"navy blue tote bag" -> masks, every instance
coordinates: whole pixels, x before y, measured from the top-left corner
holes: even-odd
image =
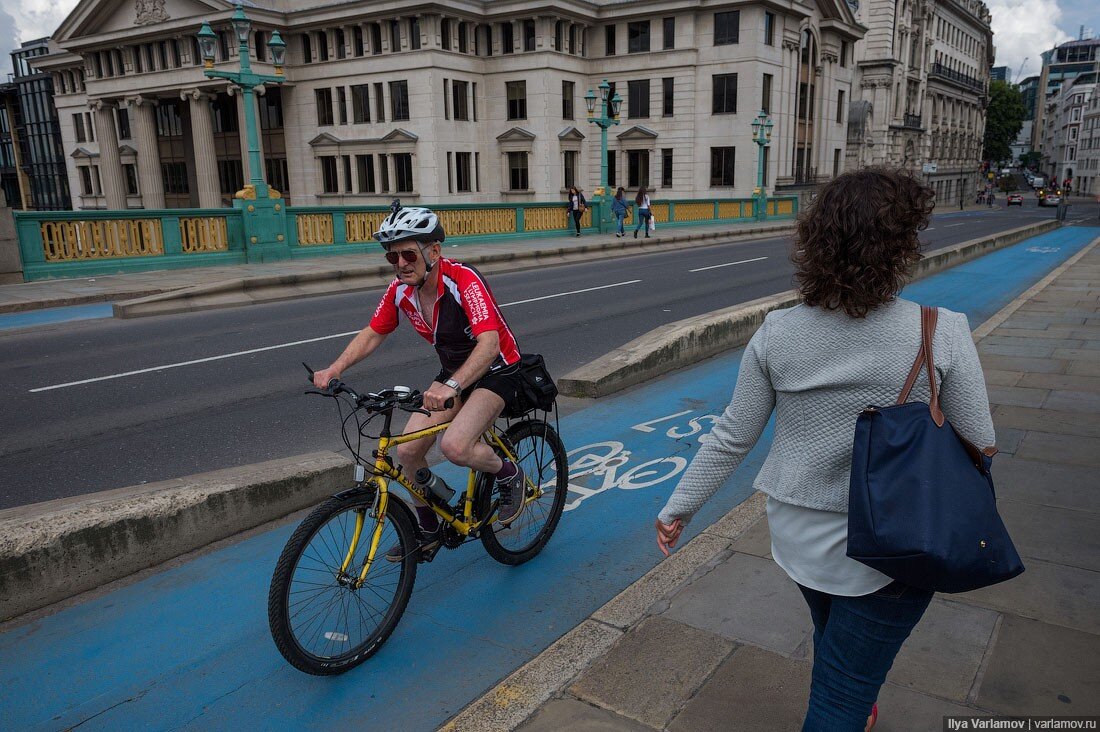
[[[855,432],[850,483],[847,555],[901,582],[923,589],[952,593],[968,591],[1011,579],[1025,570],[998,513],[990,469],[995,448],[982,451],[961,437],[944,417],[939,405],[932,348],[938,310],[922,306],[921,347],[901,393],[893,406],[867,408],[858,416]],[[930,403],[907,400],[923,366],[927,373],[931,395]]]

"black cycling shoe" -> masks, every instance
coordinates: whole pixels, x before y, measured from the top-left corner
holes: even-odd
[[[443,526],[440,522],[434,530],[428,531],[422,528],[420,530],[422,537],[416,551],[421,555],[427,552],[431,552],[439,547],[442,539]],[[400,562],[404,557],[400,543],[398,542],[393,545],[385,554],[385,559],[390,562]]]
[[[505,480],[497,480],[496,484],[499,493],[498,520],[502,526],[507,527],[519,517],[525,506],[525,475],[521,466],[515,465],[517,472],[512,478]]]

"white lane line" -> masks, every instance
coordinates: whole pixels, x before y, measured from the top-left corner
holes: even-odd
[[[765,256],[756,258],[743,260],[721,264],[698,268],[689,270],[690,273],[708,270],[712,269],[749,263],[769,259]]]
[[[935,229],[935,227],[929,227],[924,230],[925,231],[934,231]]]
[[[186,366],[193,365],[290,347],[332,339],[353,336],[361,331],[349,331],[325,336],[224,354],[119,373],[59,384],[30,389],[29,393],[35,393],[121,378]],[[561,293],[501,304],[502,307],[528,303],[548,299],[637,283],[642,280],[633,280],[607,285]]]
[[[955,227],[965,225],[965,223],[957,223],[955,224],[949,224],[944,227],[946,228]]]
[[[524,300],[501,304],[501,307],[511,306],[571,295],[637,283],[642,281],[637,279],[628,281],[595,287],[571,291],[528,299]]]

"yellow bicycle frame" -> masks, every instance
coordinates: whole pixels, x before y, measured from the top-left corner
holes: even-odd
[[[474,522],[473,511],[474,495],[476,488],[476,471],[469,469],[461,517],[429,501],[419,487],[386,457],[390,448],[444,432],[451,423],[450,421],[420,430],[395,436],[380,436],[375,456],[373,481],[378,488],[378,504],[376,525],[372,534],[368,554],[356,583],[357,587],[361,587],[375,559],[384,524],[389,498],[387,477],[397,482],[412,494],[431,507],[434,512],[463,536],[467,536],[481,526],[489,517],[483,517]],[[357,512],[355,528],[348,551],[341,567],[341,573],[346,573],[354,555],[365,523],[366,512]],[[515,456],[491,426],[484,434],[482,439],[488,444],[499,449],[511,460],[515,461]],[[538,498],[540,491],[536,490],[533,500]]]

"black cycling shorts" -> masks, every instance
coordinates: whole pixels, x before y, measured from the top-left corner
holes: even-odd
[[[491,370],[472,385],[463,388],[462,396],[465,400],[475,389],[484,388],[498,395],[505,403],[505,407],[520,405],[524,403],[523,379],[519,372],[520,362],[503,367],[495,371]],[[454,374],[442,368],[433,381],[443,383]]]

